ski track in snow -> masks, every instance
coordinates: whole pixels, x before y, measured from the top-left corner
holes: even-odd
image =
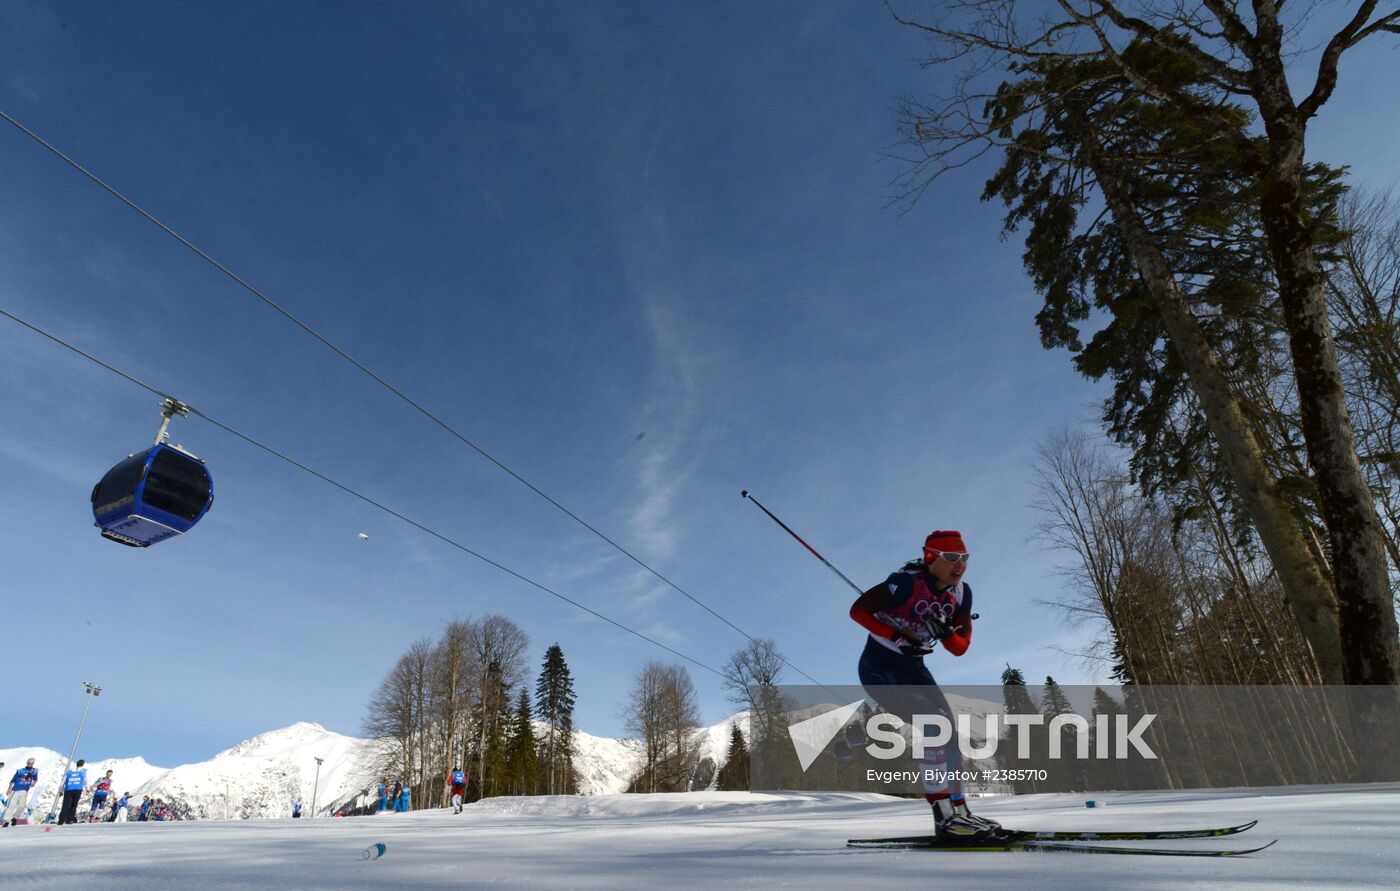
[[[848,837],[928,832],[931,824],[924,803],[866,794],[802,793],[699,793],[490,799],[467,807],[459,817],[444,809],[358,818],[81,825],[47,831],[36,825],[0,830],[0,862],[6,888],[67,889],[93,886],[157,889],[450,889],[495,887],[566,889],[747,888],[859,889],[873,887],[921,887],[1075,889],[1307,889],[1400,888],[1400,784],[1327,788],[1094,794],[1104,807],[1086,810],[1083,795],[1042,795],[981,799],[974,810],[1020,829],[1198,828],[1260,819],[1259,827],[1233,838],[1172,842],[1181,847],[1238,847],[1280,839],[1269,851],[1238,859],[1100,857],[1063,853],[947,853],[846,849]],[[388,845],[384,858],[362,862],[359,851],[378,841]]]

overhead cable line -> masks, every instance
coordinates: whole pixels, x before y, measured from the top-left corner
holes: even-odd
[[[539,488],[452,426],[325,337],[229,268],[201,249],[52,144],[1,109],[0,117],[194,253],[237,284],[458,440],[671,588],[753,643],[759,642],[733,622],[690,593]],[[816,679],[780,656],[784,664],[812,683],[821,685]]]
[[[460,550],[519,580],[711,673],[724,678],[722,672],[655,639],[599,612],[491,558],[347,485],[212,417],[190,405],[189,412],[243,441],[428,534],[451,546]],[[101,367],[163,399],[174,399],[171,395],[121,370],[47,331],[1,308],[0,314]]]

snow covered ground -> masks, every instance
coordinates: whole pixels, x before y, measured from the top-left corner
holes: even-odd
[[[342,819],[80,825],[49,830],[37,825],[0,830],[0,862],[6,888],[61,889],[98,886],[155,889],[453,889],[483,887],[634,889],[776,887],[841,889],[923,887],[1075,889],[1259,888],[1400,888],[1400,783],[1386,786],[1201,792],[1109,793],[1093,796],[1106,806],[1086,810],[1083,795],[1043,795],[977,801],[976,810],[1021,828],[1076,829],[1218,825],[1260,819],[1256,829],[1230,839],[1167,842],[1178,846],[1221,847],[1280,839],[1269,851],[1238,859],[1107,857],[1060,853],[937,853],[847,849],[848,836],[922,833],[929,825],[925,804],[873,795],[705,793],[492,799],[469,807],[458,817],[445,810]],[[376,841],[388,846],[384,858],[363,862],[360,851]]]

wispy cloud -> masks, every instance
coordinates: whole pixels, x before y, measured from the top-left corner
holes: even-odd
[[[679,317],[678,301],[667,298],[666,292],[643,287],[639,291],[647,327],[653,338],[656,363],[652,369],[653,393],[638,415],[637,428],[646,434],[635,470],[636,504],[628,520],[629,527],[651,558],[664,559],[676,553],[679,537],[675,508],[689,473],[682,456],[694,447],[699,398],[699,358],[688,346]]]

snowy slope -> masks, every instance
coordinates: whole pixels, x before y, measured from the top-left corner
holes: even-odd
[[[174,804],[178,815],[186,819],[273,818],[288,816],[293,802],[301,796],[309,814],[315,787],[319,812],[330,814],[336,806],[352,801],[378,783],[369,766],[372,742],[331,732],[317,724],[302,722],[240,742],[207,761],[170,768],[155,767],[138,758],[92,761],[87,765],[89,785],[112,768],[115,793],[132,792],[138,802],[144,794]],[[637,740],[605,738],[577,731],[575,766],[582,795],[623,793],[640,762],[641,751]],[[39,793],[30,797],[42,817],[53,801],[64,765],[64,754],[38,747],[0,749],[0,760],[6,763],[0,789],[28,757],[34,757],[40,774]],[[720,724],[696,731],[700,757],[711,757],[719,765],[727,752],[730,722],[736,720],[747,733],[747,713],[740,713]],[[323,759],[317,784],[316,757]]]
[[[293,802],[300,795],[309,811],[316,777],[315,757],[323,757],[317,801],[324,805],[351,796],[368,785],[369,777],[364,765],[368,742],[330,732],[316,724],[300,723],[246,740],[206,761],[172,768],[153,767],[140,758],[88,761],[88,786],[109,769],[113,769],[114,793],[131,792],[138,802],[144,794],[174,804],[180,816],[193,819],[232,817],[256,818],[279,817],[289,814]],[[65,762],[65,755],[42,748],[0,749],[0,759],[6,763],[2,784],[7,784],[14,768],[22,766],[27,758],[34,757],[40,774],[39,792],[30,796],[40,816],[51,808]]]
[[[225,817],[265,818],[289,816],[293,802],[300,796],[310,813],[314,792],[319,809],[324,812],[333,804],[369,787],[373,781],[368,765],[369,741],[336,734],[316,724],[302,722],[246,740],[205,762],[176,767],[141,788],[139,793],[185,805],[189,818],[206,819]],[[323,758],[318,783],[316,757]]]
[[[89,886],[96,878],[119,887],[198,888],[207,891],[288,888],[366,891],[492,887],[655,891],[656,887],[849,889],[872,888],[1033,888],[1046,891],[1208,889],[1394,889],[1400,882],[1400,785],[1199,792],[1111,793],[1094,797],[1107,806],[1088,811],[1081,795],[1041,795],[976,801],[975,810],[1023,829],[1183,828],[1260,819],[1256,829],[1232,838],[1171,842],[1177,847],[1220,848],[1279,839],[1268,851],[1236,859],[1092,856],[1066,853],[916,852],[847,849],[843,842],[851,836],[909,834],[930,829],[924,804],[874,795],[711,793],[491,799],[468,807],[460,817],[443,810],[356,818],[73,826],[46,832],[41,825],[0,831],[0,856],[5,875],[33,891],[61,891]],[[360,852],[374,842],[387,845],[384,857],[366,862]]]

